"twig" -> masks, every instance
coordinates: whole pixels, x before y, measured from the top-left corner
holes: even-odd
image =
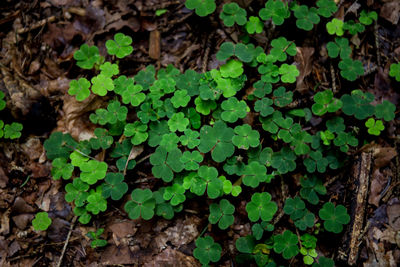
[[[337,93],[336,80],[335,72],[332,64],[330,64],[330,69],[332,81],[332,89],[334,94]]]
[[[58,262],[56,266],[59,267],[61,266],[62,261],[65,254],[66,249],[70,239],[72,231],[74,227],[75,223],[77,219],[77,216],[74,216],[74,218],[72,220],[68,234],[63,247],[61,255]]]
[[[354,218],[352,228],[351,238],[350,243],[350,250],[348,259],[347,263],[351,266],[355,264],[357,260],[358,256],[359,248],[359,238],[362,232],[364,221],[364,217],[370,180],[370,175],[373,158],[372,157],[372,153],[368,152],[361,152],[361,161],[359,165],[358,175],[358,181],[359,183],[356,200],[356,207],[354,211]]]
[[[324,187],[326,187],[333,183],[341,177],[341,175],[337,175],[333,177],[324,183]]]
[[[211,48],[211,42],[214,35],[214,32],[213,32],[208,36],[206,44],[206,48],[203,59],[202,66],[202,71],[204,74],[207,70],[208,61]]]
[[[378,24],[376,19],[375,22],[374,27],[375,43],[376,48],[377,64],[379,66],[381,66],[381,58],[379,50],[380,50],[379,39]]]
[[[18,35],[19,34],[22,34],[30,31],[40,27],[44,26],[46,23],[55,21],[56,17],[54,16],[52,16],[45,19],[39,21],[33,24],[29,27],[21,28],[17,30]]]
[[[153,155],[155,153],[150,153],[152,154],[149,154],[146,156],[142,158],[136,162],[136,165],[141,163]]]

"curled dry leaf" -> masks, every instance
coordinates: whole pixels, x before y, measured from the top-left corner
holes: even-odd
[[[313,57],[312,59],[315,49],[312,47],[297,47],[297,53],[295,57],[295,60],[298,64],[298,68],[300,72],[300,74],[297,78],[296,90],[302,93],[309,89],[304,80],[307,76],[311,74],[312,70]]]
[[[396,0],[394,0],[386,3],[381,7],[379,16],[381,17],[392,23],[393,25],[397,25],[398,22],[400,17],[400,1]]]

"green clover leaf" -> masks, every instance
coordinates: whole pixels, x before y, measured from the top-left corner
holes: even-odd
[[[6,106],[6,102],[7,101],[3,100],[5,96],[4,92],[0,91],[0,111],[4,109]]]
[[[261,98],[262,98],[266,95],[271,93],[272,91],[272,87],[271,83],[267,83],[261,80],[259,80],[253,84],[253,86],[255,89],[253,93],[256,97]]]
[[[232,27],[236,21],[238,25],[242,26],[246,24],[247,20],[247,14],[246,10],[242,8],[236,3],[228,3],[224,5],[219,17],[223,20],[224,25],[228,27]]]
[[[272,100],[269,98],[264,97],[260,100],[258,100],[255,102],[254,109],[256,112],[260,112],[260,115],[264,117],[265,117],[274,113],[274,108],[270,106],[273,104],[273,100]]]
[[[65,180],[67,180],[71,178],[74,168],[74,166],[68,163],[66,158],[57,158],[53,160],[52,165],[51,173],[54,180],[57,180],[61,178],[61,177]]]
[[[324,219],[324,227],[327,231],[332,232],[337,234],[338,233],[342,232],[344,224],[348,224],[350,221],[350,217],[347,213],[346,209],[343,205],[339,205],[335,207],[333,203],[329,202],[323,205],[322,209],[319,210],[319,216],[323,221]]]
[[[252,233],[254,237],[256,240],[260,240],[262,238],[264,231],[270,231],[270,232],[274,230],[274,225],[270,223],[263,221],[260,223],[253,224],[252,229]]]
[[[396,81],[400,82],[400,63],[392,63],[390,66],[389,76],[394,77]]]
[[[234,44],[231,42],[226,42],[222,43],[216,55],[217,60],[222,61],[226,60],[235,54],[235,44]],[[236,3],[232,3],[230,4],[234,4],[238,5]],[[226,7],[226,4],[225,5]]]
[[[183,90],[187,90],[188,95],[192,97],[199,94],[198,87],[199,89],[199,81],[203,74],[195,72],[194,70],[188,69],[187,69],[184,74],[181,74],[177,76],[176,81],[176,85],[178,89]]]
[[[262,221],[269,221],[272,219],[278,208],[275,202],[271,201],[272,197],[271,196],[268,192],[264,192],[260,193],[254,193],[252,196],[251,200],[246,206],[246,210],[248,214],[248,218],[253,222],[259,221],[260,217]]]
[[[229,179],[228,181],[225,176],[219,176],[219,179],[222,181],[223,185],[223,190],[224,194],[230,194],[233,196],[237,196],[241,193],[242,189],[241,186],[237,185],[232,185],[232,183]]]
[[[290,91],[288,92],[287,93],[285,87],[281,86],[280,87],[279,87],[273,92],[274,104],[279,107],[284,107],[291,103],[293,99],[293,92]]]
[[[294,222],[295,226],[302,231],[304,231],[308,228],[312,228],[314,226],[315,216],[314,214],[305,209],[305,212],[303,216],[299,219],[295,221]]]
[[[189,124],[189,119],[185,118],[184,114],[183,112],[179,112],[174,114],[173,114],[171,118],[168,120],[168,124],[170,131],[174,132],[178,131],[182,132],[186,130]]]
[[[270,55],[272,56],[273,62],[278,61],[282,62],[286,61],[287,57],[287,55],[294,56],[295,56],[297,52],[295,43],[294,42],[290,42],[284,37],[279,37],[279,38],[272,40],[271,44],[272,48],[270,51]]]
[[[308,6],[304,5],[300,5],[302,6],[296,6],[294,10],[294,15],[297,19],[296,21],[296,25],[299,29],[303,29],[304,30],[309,31],[313,28],[314,24],[318,24],[320,22],[320,18],[318,15],[318,11],[316,8],[312,7],[313,8],[308,8]]]
[[[160,143],[162,139],[163,135],[169,133],[169,129],[167,123],[167,121],[163,120],[162,121],[152,122],[149,124],[148,141],[149,146],[154,147],[158,146]]]
[[[89,46],[86,44],[82,44],[84,45],[81,45],[79,50],[77,50],[74,54],[74,59],[77,60],[77,65],[83,69],[92,69],[95,63],[98,63],[100,59],[99,49],[95,46]]]
[[[375,110],[374,106],[370,104],[374,99],[374,97],[371,93],[367,92],[365,93],[360,90],[352,90],[351,95],[345,94],[340,98],[343,103],[343,107],[342,109],[345,114],[350,116],[354,115],[356,119],[362,120],[374,114]]]
[[[344,22],[341,20],[334,18],[331,21],[326,24],[326,28],[329,34],[332,35],[342,36],[344,33]]]
[[[230,204],[229,200],[223,199],[218,203],[220,204],[212,203],[209,208],[210,210],[210,214],[208,218],[208,219],[211,224],[215,224],[218,223],[218,227],[223,230],[227,229],[229,226],[233,224],[234,220],[234,216],[233,216],[235,209],[234,205]]]
[[[252,34],[256,33],[260,33],[263,31],[263,27],[264,25],[260,20],[259,18],[254,16],[250,16],[248,21],[247,22],[245,26],[247,33]]]
[[[362,24],[366,25],[370,25],[379,18],[376,12],[375,11],[367,12],[364,10],[362,10],[360,14],[360,16],[359,20]]]
[[[392,103],[390,101],[384,100],[383,101],[381,104],[377,104],[375,107],[375,114],[376,118],[380,119],[384,119],[386,121],[390,121],[394,119],[395,117],[396,106]]]
[[[80,217],[79,218],[78,221],[83,224],[88,224],[90,221],[92,217],[91,214],[89,214],[86,208],[82,207],[75,207],[73,210],[75,215]]]
[[[300,131],[293,134],[293,140],[291,141],[291,145],[295,147],[294,151],[296,154],[297,155],[304,155],[309,153],[310,149],[308,144],[306,143],[311,143],[312,141],[312,137],[308,132],[304,131]]]
[[[107,163],[98,161],[96,160],[90,160],[86,162],[84,162],[79,166],[81,173],[80,177],[82,181],[91,185],[95,184],[97,181],[103,179],[106,175],[107,170],[108,166]]]
[[[194,185],[196,189],[192,188],[194,193],[198,195],[203,195],[206,189],[207,189],[207,194],[209,198],[214,199],[220,196],[222,190],[223,184],[221,180],[217,178],[218,174],[218,172],[216,168],[203,165],[199,168],[197,173],[199,178],[201,178],[195,181]]]
[[[184,165],[185,170],[195,170],[199,169],[199,162],[200,164],[203,160],[203,156],[201,155],[199,151],[196,150],[191,152],[189,151],[185,151],[180,159],[180,160]]]
[[[111,78],[103,74],[99,74],[91,79],[92,87],[92,92],[100,96],[105,96],[107,93],[107,91],[113,91],[114,89],[114,84]]]
[[[354,81],[360,76],[364,74],[364,70],[362,62],[358,60],[353,60],[349,58],[346,58],[339,62],[339,68],[341,69],[340,73],[342,77],[350,81]]]
[[[265,8],[263,8],[259,11],[259,15],[261,19],[265,20],[272,19],[273,23],[276,25],[282,25],[285,19],[290,17],[290,12],[288,7],[285,3],[280,0],[268,0],[265,4]]]
[[[97,192],[91,192],[89,196],[87,197],[87,201],[88,203],[86,207],[87,211],[90,211],[92,214],[96,215],[100,213],[100,211],[103,212],[107,210],[107,200],[103,198],[102,193],[101,191]]]
[[[48,229],[52,222],[51,218],[48,217],[48,213],[46,212],[38,212],[35,216],[35,217],[32,221],[33,228],[37,231],[44,231]]]
[[[314,261],[314,257],[315,259],[318,255],[318,254],[315,249],[307,249],[303,247],[301,247],[300,252],[304,257],[303,258],[303,262],[307,265],[311,265]]]
[[[162,178],[166,182],[171,182],[174,176],[173,172],[179,172],[183,170],[184,166],[179,159],[182,157],[182,152],[176,148],[168,152],[164,147],[161,146],[156,149],[155,153],[151,155],[150,159],[150,163],[153,165],[152,170],[154,176],[158,178]]]
[[[131,196],[132,200],[130,200],[125,204],[124,208],[128,215],[130,219],[134,220],[140,217],[146,220],[151,219],[154,215],[154,211],[156,203],[151,190],[149,189],[141,189],[137,188],[132,191]]]
[[[370,118],[365,122],[365,126],[368,128],[368,132],[369,134],[379,136],[380,134],[385,128],[382,121],[380,120],[376,120],[372,118]]]
[[[16,139],[22,136],[21,132],[23,128],[23,126],[21,123],[13,122],[10,124],[5,124],[4,129],[4,138],[12,139]]]
[[[186,200],[185,191],[186,191],[184,187],[181,185],[177,183],[176,183],[172,186],[166,187],[163,196],[164,200],[169,201],[172,206],[176,206],[182,203]]]
[[[180,138],[174,133],[170,133],[170,132],[166,134],[165,134],[161,137],[160,146],[165,148],[166,151],[169,152],[176,149],[179,146],[177,145],[180,140]]]
[[[333,97],[333,92],[330,90],[325,90],[314,95],[314,99],[315,103],[312,107],[312,111],[315,115],[320,116],[324,115],[327,112],[335,112],[340,109],[343,105],[342,101]]]
[[[186,8],[190,9],[191,10],[195,9],[195,12],[198,16],[203,17],[204,17],[214,12],[216,8],[215,0],[186,0],[185,4]]]
[[[221,107],[224,111],[221,114],[221,119],[227,122],[233,123],[237,121],[240,118],[244,118],[247,114],[247,110],[248,108],[246,102],[242,100],[238,101],[236,97],[231,97],[226,100],[222,102]]]
[[[119,68],[117,64],[112,64],[109,62],[105,62],[99,67],[101,71],[100,74],[102,74],[108,77],[111,77],[115,75],[119,74]]]
[[[138,84],[134,85],[133,83],[129,83],[125,88],[125,89],[121,94],[123,103],[126,104],[130,103],[133,107],[136,107],[140,105],[145,100],[146,96],[142,91],[143,91],[143,87],[142,86]]]
[[[318,204],[319,200],[318,194],[323,195],[325,195],[327,191],[325,186],[323,184],[322,180],[318,179],[315,175],[310,178],[301,178],[300,182],[302,187],[300,190],[300,196],[304,199],[305,199],[310,203],[314,205]]]
[[[200,144],[200,140],[199,138],[200,134],[199,132],[188,129],[184,131],[184,135],[180,136],[180,141],[182,145],[186,146],[190,149],[192,149],[196,147]]]
[[[136,121],[133,123],[129,123],[125,125],[124,131],[124,135],[128,137],[132,137],[131,141],[133,145],[138,145],[146,141],[148,137],[147,126],[147,125],[140,122],[140,121]]]
[[[333,0],[318,0],[316,4],[318,7],[317,11],[319,15],[324,17],[327,18],[331,17],[338,9],[337,5],[336,4]]]
[[[232,128],[227,127],[225,123],[221,121],[217,121],[213,127],[206,125],[203,126],[200,131],[200,144],[198,147],[200,152],[204,153],[211,152],[212,159],[217,162],[222,162],[233,154],[235,149],[232,143],[232,139],[234,135],[234,132]]]
[[[295,65],[289,65],[285,63],[279,67],[279,73],[281,76],[281,81],[285,83],[292,83],[296,82],[296,77],[299,76],[300,72],[299,71]]]
[[[283,147],[280,152],[276,152],[272,155],[271,160],[271,166],[276,169],[277,169],[279,173],[284,174],[292,171],[296,168],[296,164],[295,162],[296,156],[294,152],[289,148],[287,147]]]
[[[236,78],[243,74],[244,69],[243,68],[243,63],[240,61],[232,59],[228,60],[226,64],[225,64],[220,67],[221,76],[225,78]]]
[[[273,64],[273,63],[268,62],[265,64],[263,64],[258,67],[258,70],[260,74],[262,74],[261,78],[263,82],[268,83],[275,83],[279,82],[279,67]]]
[[[72,183],[67,184],[65,187],[65,191],[67,192],[65,195],[65,200],[70,203],[74,201],[75,205],[79,207],[83,206],[89,194],[90,193],[86,192],[89,188],[89,185],[78,178],[75,178]]]
[[[124,33],[118,33],[114,35],[114,40],[107,40],[105,44],[107,51],[109,55],[114,55],[118,58],[123,58],[131,54],[133,50],[133,47],[131,46],[132,40],[132,38],[123,34]]]
[[[149,65],[144,69],[138,72],[135,76],[135,82],[143,87],[144,90],[146,90],[154,83],[155,79],[155,68],[153,65]]]
[[[106,184],[104,184],[102,193],[103,197],[107,199],[107,198],[111,197],[112,200],[120,200],[125,194],[128,190],[128,186],[124,181],[124,177],[122,173],[107,173],[105,179]]]
[[[259,183],[264,182],[270,182],[271,178],[268,174],[267,176],[267,170],[265,166],[256,161],[252,161],[251,163],[246,166],[243,172],[243,176],[242,180],[244,185],[254,188],[258,187]]]
[[[112,136],[108,135],[108,131],[105,129],[100,128],[96,128],[94,132],[94,136],[95,134],[96,138],[91,138],[89,141],[92,148],[93,149],[100,149],[100,148],[104,149],[108,149],[113,144],[114,140]]]
[[[297,196],[294,198],[288,198],[285,202],[284,209],[283,209],[285,213],[286,214],[290,215],[290,218],[294,221],[301,219],[306,213],[307,211],[305,208],[305,204],[303,200],[302,200]]]
[[[260,141],[260,135],[258,131],[254,130],[252,130],[251,126],[247,124],[243,124],[245,125],[236,126],[234,129],[235,136],[232,139],[232,143],[237,147],[240,149],[243,149],[248,150],[250,146],[251,147],[256,147],[259,145]]]
[[[344,38],[341,38],[337,37],[336,39],[335,37],[335,42],[328,42],[327,47],[329,57],[334,58],[338,57],[339,54],[340,56],[341,59],[345,59],[350,57],[352,51],[350,45],[349,47],[349,43],[348,39]]]
[[[337,133],[342,132],[345,130],[344,119],[341,117],[334,117],[326,122],[327,129],[331,132],[333,133]]]
[[[70,87],[68,91],[68,94],[71,95],[76,95],[76,99],[79,101],[83,101],[84,100],[90,95],[90,91],[89,88],[91,84],[90,83],[86,78],[81,78],[78,80],[72,80],[69,85]]]
[[[276,253],[278,253],[282,254],[283,258],[288,259],[290,259],[295,256],[299,253],[299,249],[297,243],[298,243],[298,239],[296,234],[294,234],[289,230],[284,230],[286,231],[282,234],[274,236],[274,239],[273,248]]]
[[[316,170],[321,173],[323,173],[326,171],[326,167],[327,167],[329,163],[328,159],[323,157],[322,153],[319,151],[314,151],[309,153],[310,158],[305,158],[303,162],[306,167],[308,172],[312,173]]]
[[[179,91],[175,91],[174,95],[171,99],[171,101],[174,107],[177,108],[182,107],[186,107],[190,100],[190,96],[188,94],[186,90],[177,90]]]
[[[356,23],[352,20],[348,20],[350,21],[346,21],[343,26],[343,29],[348,31],[351,35],[356,35],[358,33],[362,33],[365,29],[364,25],[363,25],[360,23]]]
[[[207,236],[203,238],[199,238],[195,241],[196,247],[193,251],[193,256],[200,261],[200,263],[206,266],[207,266],[209,262],[218,262],[221,256],[222,248],[219,244],[214,242],[213,238],[209,236]]]
[[[322,256],[318,258],[318,263],[316,262],[313,263],[312,267],[334,267],[335,265],[334,261],[332,259],[328,258],[326,258]]]
[[[354,146],[354,147],[358,145],[358,139],[351,134],[353,133],[350,133],[340,132],[336,138],[335,137],[334,144],[337,146],[339,146],[341,151],[345,153],[347,152],[349,148],[348,146]]]

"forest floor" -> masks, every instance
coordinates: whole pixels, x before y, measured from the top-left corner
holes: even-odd
[[[235,29],[227,29],[218,18],[221,2],[214,15],[202,18],[185,8],[184,1],[138,0],[113,1],[91,0],[63,0],[31,1],[3,0],[0,7],[0,78],[0,90],[6,94],[7,110],[0,113],[4,120],[21,122],[24,127],[21,138],[12,141],[1,139],[0,147],[0,266],[57,266],[63,253],[61,266],[201,266],[193,256],[194,241],[204,229],[212,231],[207,219],[207,205],[190,200],[182,211],[170,221],[158,217],[149,221],[129,219],[123,208],[125,201],[116,202],[86,225],[75,222],[71,205],[64,200],[64,181],[51,179],[51,163],[46,157],[43,144],[53,131],[69,132],[76,139],[93,134],[94,127],[87,116],[105,101],[98,97],[89,102],[77,102],[73,96],[68,95],[69,82],[81,75],[72,54],[84,43],[98,46],[101,54],[105,54],[105,41],[113,38],[115,33],[122,32],[132,37],[134,52],[120,63],[120,73],[129,77],[153,63],[157,69],[172,64],[181,71],[192,69],[200,72],[213,69],[222,64],[216,58],[219,45],[225,41],[238,41],[239,36]],[[385,132],[375,142],[349,154],[349,159],[339,171],[323,174],[328,190],[324,199],[339,200],[348,208],[352,220],[345,231],[333,238],[322,235],[317,250],[333,257],[344,267],[351,249],[356,249],[358,255],[357,266],[396,266],[400,259],[400,210],[399,119],[389,122]],[[398,105],[400,99],[399,88],[388,76],[390,64],[400,57],[400,1],[370,0],[365,5],[377,11],[379,16],[376,26],[368,27],[366,37],[351,39],[352,46],[358,46],[361,54],[369,60],[366,72],[355,84],[336,84],[338,90],[347,86],[355,86]],[[339,70],[330,67],[326,62],[326,52],[322,48],[327,40],[318,27],[306,36],[297,30],[293,31],[289,27],[269,30],[253,37],[261,47],[266,47],[270,39],[282,35],[295,42],[300,52],[295,58],[300,72],[296,87],[301,101],[307,101],[307,91],[319,85],[331,88],[332,74],[337,77]],[[235,266],[234,258],[237,253],[234,240],[251,232],[251,224],[238,218],[226,233],[214,229],[214,239],[223,246],[223,256],[217,266]],[[276,180],[271,186],[280,211],[287,196],[295,196],[300,178],[294,174],[284,181]],[[31,222],[37,212],[42,210],[47,211],[53,222],[47,231],[34,231]],[[103,236],[109,243],[105,248],[92,249],[87,233],[100,227],[105,229]],[[357,218],[357,209],[363,209],[362,232],[355,248],[350,248],[351,228]],[[367,175],[365,189],[368,199],[363,207],[355,207],[360,176]],[[150,170],[151,166],[147,159],[138,168],[138,176],[151,186],[155,182]],[[336,17],[344,16],[345,12],[357,12],[357,6],[350,10],[353,1],[341,1]],[[248,195],[243,194],[235,201],[238,214],[244,214]],[[294,223],[285,215],[276,221],[275,228],[281,230]],[[257,5],[263,1],[237,0],[242,6]],[[166,13],[156,17],[155,11],[166,8]],[[145,158],[150,151],[145,149],[137,158]],[[364,150],[373,153],[373,158],[365,158]],[[64,254],[63,249],[68,234],[71,234]],[[377,50],[375,38],[380,46]]]

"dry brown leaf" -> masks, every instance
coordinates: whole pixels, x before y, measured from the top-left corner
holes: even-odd
[[[169,247],[156,256],[149,262],[147,262],[142,266],[147,267],[167,267],[171,266],[178,267],[194,267],[201,266],[201,264],[191,256],[187,256],[181,252],[180,252]]]
[[[370,192],[368,202],[369,204],[373,204],[378,208],[381,197],[381,193],[382,191],[385,187],[387,183],[388,177],[382,174],[379,169],[376,169],[373,173],[370,188]]]
[[[400,15],[400,1],[398,0],[395,0],[388,2],[383,5],[380,10],[380,17],[381,17],[392,23],[393,25],[397,25]]]
[[[306,77],[311,74],[312,68],[313,55],[315,50],[313,47],[297,47],[297,53],[295,57],[295,61],[298,63],[298,67],[300,74],[297,79],[296,90],[302,93],[308,90],[309,88],[304,81],[305,77]]]
[[[389,224],[395,231],[399,231],[400,229],[400,201],[397,199],[392,199],[388,205],[386,210],[387,212],[387,213]]]

